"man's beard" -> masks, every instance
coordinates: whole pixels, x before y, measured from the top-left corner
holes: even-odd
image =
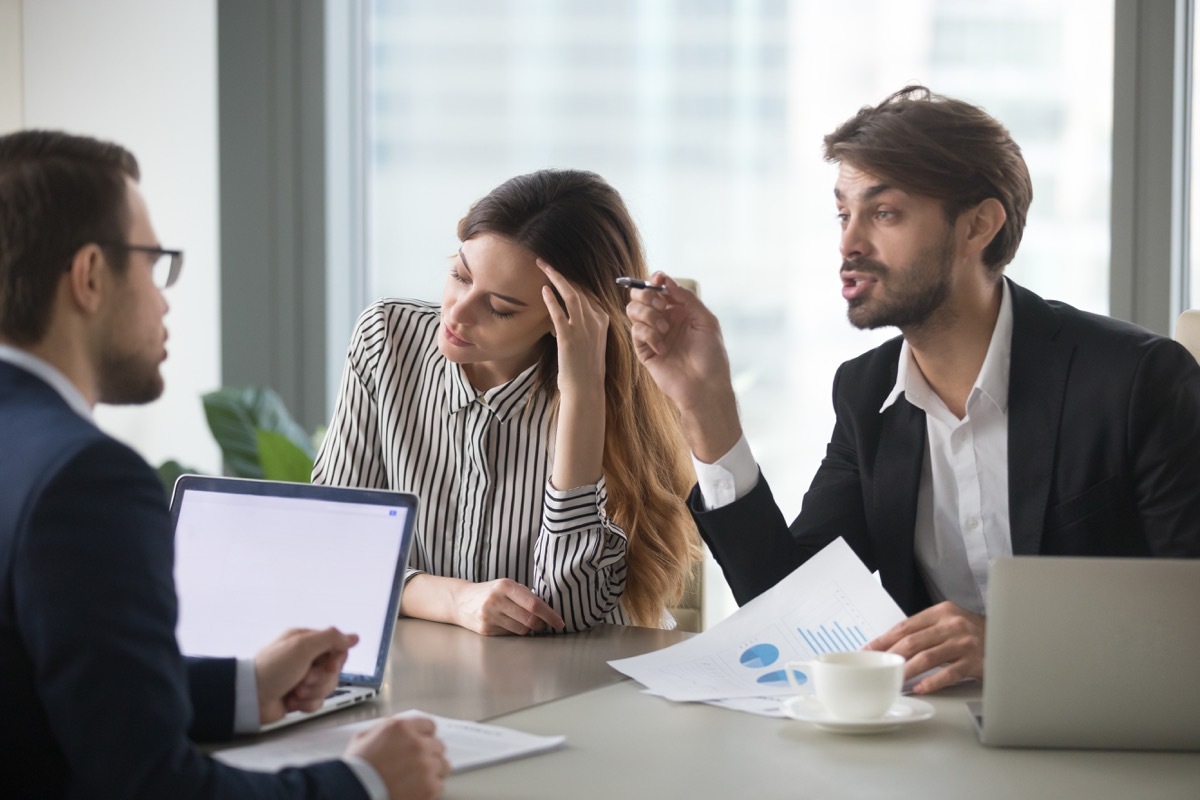
[[[99,384],[98,399],[103,403],[115,405],[138,405],[148,403],[159,398],[164,390],[164,382],[157,363],[149,363],[130,354],[121,355],[105,353],[99,368]]]
[[[865,259],[843,262],[842,269],[877,276],[878,282],[870,294],[878,293],[886,277],[890,279],[887,286],[887,299],[882,301],[868,296],[849,301],[847,315],[851,324],[860,329],[872,329],[894,326],[903,330],[922,327],[944,303],[949,295],[954,254],[954,242],[952,232],[948,232],[943,240],[921,252],[904,275],[897,277],[895,272],[881,262]]]

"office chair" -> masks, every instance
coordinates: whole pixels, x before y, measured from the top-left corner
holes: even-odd
[[[1200,308],[1183,311],[1176,324],[1174,339],[1184,345],[1199,362],[1200,360]]]

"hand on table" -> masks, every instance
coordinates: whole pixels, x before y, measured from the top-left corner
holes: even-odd
[[[566,623],[558,613],[526,586],[510,579],[499,579],[481,583],[462,583],[455,588],[455,623],[482,635],[494,635],[539,633],[554,630],[562,631]]]
[[[986,617],[965,610],[950,602],[942,602],[899,623],[886,633],[868,643],[865,649],[898,653],[906,658],[905,681],[940,666],[941,670],[923,679],[913,689],[916,694],[928,694],[968,678],[982,678]]]

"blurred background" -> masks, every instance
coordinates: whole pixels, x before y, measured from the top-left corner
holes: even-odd
[[[831,380],[836,366],[895,333],[856,331],[844,320],[832,188],[836,170],[821,159],[821,138],[854,112],[912,82],[982,106],[1009,127],[1031,167],[1035,194],[1023,246],[1007,274],[1040,294],[1168,332],[1179,309],[1200,304],[1189,236],[1197,222],[1191,197],[1194,0],[907,0],[174,0],[0,0],[0,128],[57,127],[121,141],[141,158],[146,195],[162,242],[188,251],[183,278],[172,292],[166,395],[146,409],[101,409],[99,422],[156,463],[170,457],[216,472],[222,464],[201,412],[199,395],[222,386],[271,385],[309,432],[328,418],[355,316],[383,295],[438,300],[458,220],[475,200],[512,175],[550,166],[596,170],[621,192],[640,228],[651,267],[694,279],[723,324],[748,438],[787,516],[795,515],[832,429]],[[714,595],[710,622],[725,613]]]

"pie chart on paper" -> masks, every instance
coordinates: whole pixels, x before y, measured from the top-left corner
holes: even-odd
[[[756,669],[767,667],[775,663],[779,657],[779,649],[771,643],[761,643],[752,646],[744,651],[740,657],[740,662],[744,667]]]
[[[772,686],[781,686],[789,683],[785,670],[780,669],[764,674],[759,677],[756,682],[760,684]],[[803,672],[793,669],[792,671],[796,685],[804,685],[807,681],[807,676]]]

